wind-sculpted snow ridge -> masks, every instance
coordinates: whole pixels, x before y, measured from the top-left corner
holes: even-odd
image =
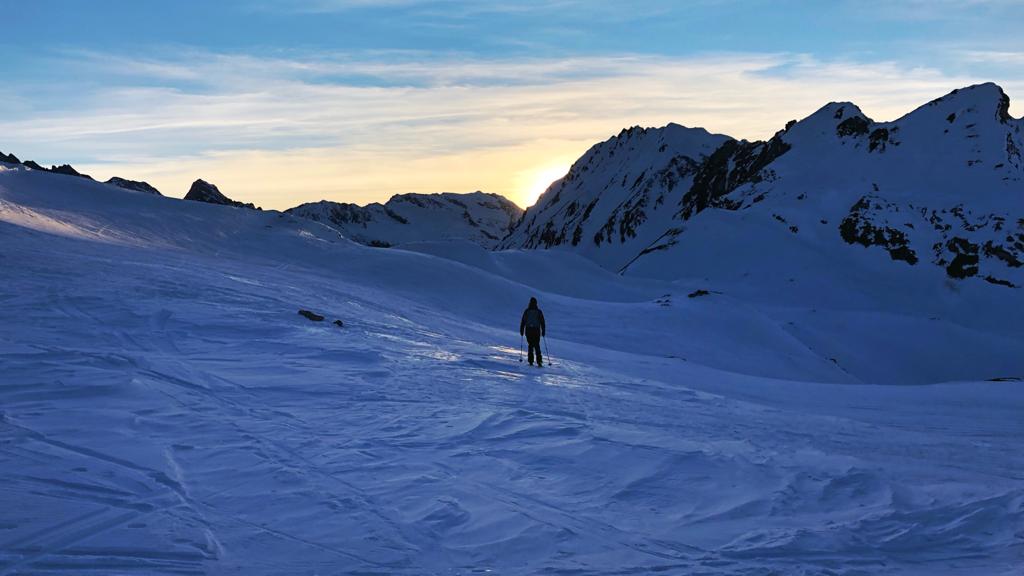
[[[1024,441],[1023,323],[1016,291],[986,283],[964,284],[959,298],[930,299],[931,279],[895,275],[892,288],[838,282],[825,291],[794,283],[791,294],[759,290],[742,280],[701,291],[716,259],[694,276],[674,283],[615,276],[569,253],[474,251],[469,243],[413,244],[420,252],[366,249],[324,225],[288,215],[176,200],[0,163],[0,477],[0,574],[651,574],[1014,575],[1024,554]],[[518,313],[531,295],[538,296],[548,320],[548,368],[530,368],[518,362]],[[343,327],[307,321],[298,308],[343,320]],[[530,269],[543,275],[540,287],[528,286]]]
[[[831,103],[799,122],[792,122],[767,142],[751,142],[705,137],[700,148],[658,143],[683,128],[671,126],[655,130],[629,130],[590,151],[528,211],[502,247],[573,249],[610,269],[632,275],[671,279],[682,275],[693,260],[710,251],[742,273],[749,273],[752,260],[771,260],[778,276],[799,277],[804,264],[791,255],[808,250],[831,253],[838,262],[856,257],[846,253],[862,247],[875,257],[873,266],[886,275],[896,266],[936,267],[952,280],[973,279],[1008,288],[1024,286],[1024,122],[1008,115],[1009,97],[994,83],[959,89],[891,122],[874,122],[851,103]],[[773,222],[787,235],[789,247],[767,253],[763,228]],[[742,252],[721,251],[723,235],[743,237]],[[703,223],[729,221],[729,230],[710,229]],[[657,146],[632,144],[653,139]],[[733,219],[716,213],[735,212]]]
[[[495,246],[510,230],[513,224],[522,215],[522,209],[501,195],[478,192],[473,193],[405,194],[395,195],[385,204],[374,203],[366,206],[328,201],[303,204],[285,211],[290,214],[317,221],[336,229],[355,242],[377,247],[388,247],[410,242],[459,239],[468,240],[488,248]]]

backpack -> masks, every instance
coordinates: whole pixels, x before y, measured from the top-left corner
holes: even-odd
[[[526,309],[525,316],[525,326],[528,328],[541,328],[541,311],[536,308]]]

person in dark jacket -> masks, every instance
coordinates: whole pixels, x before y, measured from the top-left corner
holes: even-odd
[[[522,316],[520,327],[521,336],[525,334],[528,344],[528,361],[532,366],[534,362],[534,355],[536,354],[537,366],[543,366],[543,362],[540,343],[541,337],[546,335],[546,327],[543,312],[539,309],[536,298],[531,298],[528,306]]]

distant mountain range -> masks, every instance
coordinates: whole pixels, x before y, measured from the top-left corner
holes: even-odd
[[[284,212],[327,225],[355,242],[378,247],[389,247],[408,242],[458,239],[471,241],[485,248],[492,248],[508,234],[524,211],[504,196],[476,191],[471,193],[397,194],[384,204],[374,203],[365,206],[327,201],[302,204]],[[231,199],[210,182],[198,178],[191,186],[183,200],[242,208],[260,210],[256,205]],[[21,161],[15,155],[0,153],[0,162],[24,166],[30,169],[92,180],[90,176],[80,173],[70,165],[54,166],[48,169],[32,161]],[[161,196],[159,190],[145,182],[113,177],[106,184],[137,192]]]
[[[501,195],[478,192],[464,194],[449,193],[431,194],[396,194],[384,204],[375,203],[365,206],[327,201],[305,204],[286,210],[287,213],[317,221],[333,227],[352,240],[374,246],[391,246],[413,241],[459,239],[469,240],[488,248],[493,247],[510,232],[523,213],[522,209]]]
[[[59,166],[54,165],[50,168],[46,168],[31,160],[22,161],[12,154],[6,154],[0,151],[0,162],[17,165],[22,165],[34,170],[83,178],[90,180],[94,180],[90,175],[80,173],[70,165],[66,164]],[[159,191],[154,187],[145,182],[129,180],[118,177],[112,177],[104,183],[125,189],[157,195],[161,195]]]
[[[852,267],[891,265],[935,268],[951,279],[977,278],[1009,288],[1024,284],[1024,121],[1009,116],[1009,98],[998,85],[987,83],[956,90],[890,122],[874,122],[851,102],[830,103],[802,120],[790,122],[769,140],[751,142],[674,124],[659,128],[629,128],[591,148],[525,212],[502,195],[481,193],[397,194],[387,202],[361,206],[324,200],[287,209],[286,213],[325,224],[358,243],[384,247],[419,241],[465,239],[490,249],[562,249],[576,252],[613,271],[638,276],[675,278],[697,269],[729,275],[793,275],[795,270],[822,269],[822,261]],[[215,185],[197,179],[184,199],[245,208],[257,208],[228,198]],[[58,174],[91,179],[68,165],[47,167],[0,153],[0,161]],[[139,192],[160,195],[150,184],[114,177],[107,184]]]
[[[499,248],[555,248],[577,251],[609,269],[632,275],[673,278],[685,270],[702,269],[747,273],[770,262],[780,275],[818,259],[852,258],[848,251],[863,251],[899,266],[938,267],[951,279],[977,277],[1004,287],[1024,285],[1024,122],[1008,115],[1009,99],[999,86],[989,83],[953,91],[892,122],[874,122],[852,103],[830,103],[803,120],[791,122],[768,141],[749,142],[673,124],[657,129],[631,128],[591,148],[529,208]]]

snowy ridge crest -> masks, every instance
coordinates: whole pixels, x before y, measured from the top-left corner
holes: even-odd
[[[375,203],[365,206],[327,201],[303,204],[287,210],[290,214],[326,224],[356,242],[377,247],[388,247],[410,242],[458,239],[468,240],[487,248],[495,246],[509,231],[522,214],[522,209],[502,196],[478,191],[466,194],[451,193],[423,194],[415,193],[394,195],[385,204]]]

